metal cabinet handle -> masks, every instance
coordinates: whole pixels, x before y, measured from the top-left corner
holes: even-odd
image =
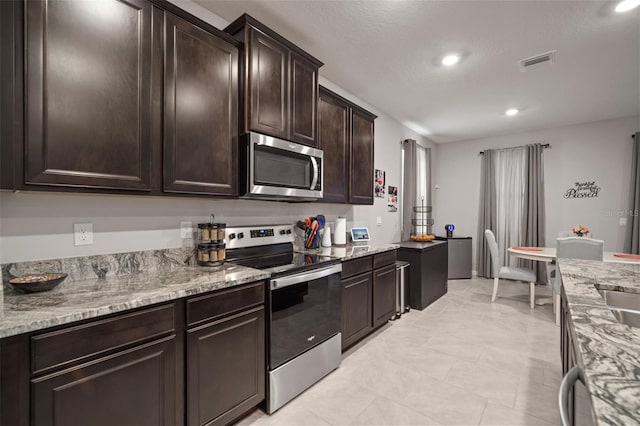
[[[310,190],[314,190],[318,180],[319,174],[319,170],[316,158],[314,157],[310,157],[313,169],[313,178],[311,183]]]
[[[569,417],[569,393],[573,388],[576,381],[579,380],[584,384],[585,383],[583,370],[576,364],[562,379],[559,391],[559,406],[562,424],[564,426],[572,426]]]

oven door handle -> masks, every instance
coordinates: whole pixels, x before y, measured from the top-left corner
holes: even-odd
[[[270,280],[270,289],[273,290],[321,278],[338,273],[342,271],[342,264],[337,264],[329,267],[284,277]]]

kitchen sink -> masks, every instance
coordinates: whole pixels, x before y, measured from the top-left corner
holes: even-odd
[[[618,291],[604,290],[599,290],[599,292],[603,298],[605,302],[610,308],[614,308],[626,310],[631,310],[640,311],[640,294],[634,293],[630,293]]]
[[[609,308],[619,322],[631,326],[640,328],[640,311],[634,311],[614,309]]]

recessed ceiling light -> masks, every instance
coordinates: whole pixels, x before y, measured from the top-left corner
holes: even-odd
[[[506,110],[505,113],[508,116],[513,116],[517,115],[519,111],[515,108],[513,108]]]
[[[626,12],[635,8],[639,6],[640,4],[640,0],[624,0],[619,3],[618,4],[615,9],[616,12],[621,13]]]
[[[441,62],[443,66],[452,66],[459,62],[460,58],[460,56],[455,54],[447,54],[449,55],[444,56]]]

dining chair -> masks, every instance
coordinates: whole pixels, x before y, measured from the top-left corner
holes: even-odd
[[[594,260],[603,261],[603,256],[604,244],[603,240],[599,240],[586,237],[565,237],[556,239],[556,260],[564,258],[586,260]],[[547,276],[552,289],[556,325],[560,325],[560,307],[561,279],[558,273],[555,265],[547,264]]]
[[[534,270],[526,268],[503,266],[501,264],[499,256],[499,250],[494,233],[490,229],[485,229],[485,237],[490,251],[494,276],[494,283],[492,297],[491,301],[494,302],[496,299],[500,279],[506,279],[520,281],[529,282],[530,309],[534,309],[536,274]]]

